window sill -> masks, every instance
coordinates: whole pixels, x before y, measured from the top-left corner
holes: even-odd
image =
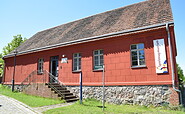
[[[80,70],[75,70],[77,71],[72,71],[72,73],[80,73],[82,71]]]
[[[104,70],[102,69],[94,69],[93,72],[102,72]]]
[[[140,65],[142,66],[131,66],[132,69],[142,68],[146,68],[148,66],[144,65]]]

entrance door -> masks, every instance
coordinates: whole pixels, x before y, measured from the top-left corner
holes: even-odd
[[[50,79],[50,83],[51,82],[57,83],[58,81],[58,56],[53,56],[52,58],[51,56],[50,66],[51,64],[50,68],[50,72],[52,75]]]

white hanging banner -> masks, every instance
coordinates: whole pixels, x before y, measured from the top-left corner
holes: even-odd
[[[156,73],[168,73],[167,62],[166,57],[166,53],[164,39],[156,39],[158,40],[153,40],[154,45],[154,49],[155,61],[156,69]]]

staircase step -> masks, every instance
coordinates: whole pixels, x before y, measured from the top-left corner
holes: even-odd
[[[64,87],[64,86],[57,83],[49,83],[52,85],[56,87]]]
[[[67,90],[67,88],[61,87],[55,87],[54,85],[54,88],[56,88],[58,90]],[[53,87],[52,86],[48,86],[52,89]]]
[[[77,97],[73,95],[68,95],[70,96],[65,96],[65,100],[74,98],[78,98]]]
[[[70,94],[70,91],[68,90],[57,90],[62,93],[66,93],[69,92]]]
[[[69,92],[70,93],[65,92],[67,93],[61,93],[66,96],[73,95],[73,94]]]
[[[62,95],[66,96],[64,97],[69,96],[74,95],[71,93],[62,93]],[[57,95],[60,97],[62,96],[59,94]]]
[[[77,98],[72,98],[74,99],[67,99],[66,102],[72,102],[80,100]]]
[[[46,85],[50,86],[49,87],[62,88],[66,90],[67,88],[56,83],[49,83],[51,84],[46,83]]]
[[[58,93],[58,97],[62,99],[64,96],[64,100],[67,102],[73,102],[79,100],[76,96],[72,95],[74,94],[69,92],[71,91],[67,90],[67,88],[62,86],[57,83],[48,83],[50,84],[46,83],[46,86],[47,84],[49,89],[50,87],[52,91],[53,90],[57,95]],[[55,89],[53,89],[54,86]],[[60,95],[61,94],[63,95]]]
[[[57,83],[46,83],[46,85],[60,85]]]
[[[66,87],[58,86],[53,86],[56,88],[61,88],[68,89]]]
[[[57,83],[51,83],[49,84],[56,85],[60,85]]]
[[[57,85],[53,85],[52,86],[57,87],[61,87],[63,86]]]

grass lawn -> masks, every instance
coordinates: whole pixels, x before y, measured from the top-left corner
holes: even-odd
[[[151,114],[185,114],[185,112],[179,111],[169,110],[165,110],[164,107],[152,108],[148,108],[144,106],[140,106],[126,105],[117,105],[107,104],[105,105],[106,107],[103,113],[101,106],[102,106],[102,103],[98,101],[91,99],[87,99],[85,100],[84,100],[82,105],[78,102],[75,103],[75,104],[65,107],[58,108],[49,110],[44,112],[46,114],[123,114],[127,113],[132,114]]]
[[[0,94],[10,97],[11,97],[30,106],[33,107],[37,107],[49,105],[62,103],[65,101],[59,100],[55,100],[53,99],[40,97],[28,95],[18,92],[11,92],[11,90],[7,87],[0,84]]]

